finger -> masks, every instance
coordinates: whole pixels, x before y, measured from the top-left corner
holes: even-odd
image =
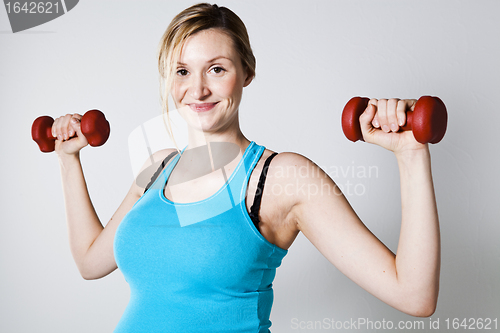
[[[369,103],[367,107],[359,119],[360,123],[360,125],[364,140],[372,131],[373,127],[372,128],[372,123],[376,113],[377,109],[377,107],[373,104]]]
[[[80,122],[77,118],[73,118],[73,116],[70,120],[69,125],[69,136],[72,137],[76,134],[77,134],[80,126]]]
[[[399,128],[397,116],[397,106],[399,99],[393,98],[392,98],[387,101],[387,107],[386,112],[388,124],[390,131],[394,132],[398,132]]]
[[[61,134],[63,138],[64,141],[68,140],[70,137],[69,133],[70,123],[72,115],[68,114],[61,118],[61,124],[60,126],[61,130]]]
[[[63,139],[63,128],[62,130],[63,124],[63,117],[59,117],[55,119],[52,128],[52,135],[58,140],[62,141]]]
[[[400,126],[404,126],[406,122],[406,116],[407,104],[405,100],[399,100],[397,103],[396,113],[398,125]]]
[[[380,124],[377,115],[375,114],[374,118],[373,116],[372,125],[373,127],[378,128],[380,127]],[[373,105],[375,108],[375,112],[376,110],[378,100],[376,99],[370,99],[368,105]]]
[[[62,116],[55,119],[52,128],[52,133],[54,137],[61,141],[66,140],[69,138],[68,133],[68,127],[71,115],[64,115],[66,116]]]
[[[84,117],[81,115],[76,113],[72,115],[72,118],[74,118],[80,121],[82,121],[80,120]]]
[[[409,110],[414,111],[415,106],[417,102],[417,100],[415,99],[407,99],[409,100],[405,100],[406,104],[406,109]]]
[[[79,136],[80,136],[81,132],[81,120],[82,116],[78,114],[73,114],[70,120],[69,127],[69,133],[70,137],[74,136],[75,134]]]
[[[57,139],[57,132],[58,118],[56,118],[53,123],[52,126],[51,133],[53,137]]]
[[[387,117],[387,99],[380,99],[379,101],[378,99],[377,110],[377,116],[380,126],[381,129],[385,132],[389,132],[390,130],[389,123]]]

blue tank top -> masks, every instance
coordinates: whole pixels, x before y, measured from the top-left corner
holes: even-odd
[[[245,198],[249,177],[265,148],[256,144],[252,141],[246,149],[241,159],[223,187],[213,195],[201,201],[190,203],[174,203],[165,197],[164,188],[171,172],[179,159],[179,154],[171,161],[152,186],[136,203],[119,225],[114,240],[114,253],[116,261],[130,287],[131,294],[129,303],[114,332],[149,332],[269,332],[271,323],[269,319],[273,300],[272,284],[276,271],[287,251],[276,246],[266,240],[255,227],[247,212]]]

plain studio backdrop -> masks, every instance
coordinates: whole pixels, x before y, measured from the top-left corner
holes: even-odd
[[[354,284],[325,259],[303,235],[298,235],[275,278],[275,301],[271,316],[273,332],[327,331],[333,320],[359,324],[349,330],[362,332],[383,331],[383,323],[402,323],[406,330],[431,331],[432,322],[443,330],[456,318],[471,323],[479,318],[500,318],[500,253],[499,150],[500,6],[499,1],[289,1],[258,1],[222,1],[218,3],[235,11],[246,24],[257,61],[257,77],[245,91],[239,114],[243,132],[248,138],[277,152],[292,151],[305,155],[324,169],[337,182],[367,227],[393,251],[397,250],[401,214],[398,169],[393,155],[379,147],[360,142],[353,143],[344,138],[339,121],[344,104],[353,96],[417,98],[423,95],[439,96],[446,103],[449,114],[448,130],[442,142],[430,147],[442,236],[441,287],[437,310],[431,319],[411,317],[389,307]],[[1,152],[0,313],[0,332],[112,332],[130,299],[128,286],[119,270],[99,280],[86,281],[81,278],[69,250],[58,162],[55,154],[42,154],[30,137],[31,124],[36,117],[46,114],[56,116],[98,108],[105,113],[111,125],[111,138],[102,148],[84,148],[82,159],[91,197],[102,221],[105,225],[127,192],[137,167],[149,157],[147,147],[156,150],[171,144],[145,125],[161,113],[156,53],[158,43],[170,20],[194,1],[110,1],[82,0],[73,10],[55,20],[23,32],[12,34],[5,9],[0,9],[0,68]],[[452,331],[466,331],[464,326]]]

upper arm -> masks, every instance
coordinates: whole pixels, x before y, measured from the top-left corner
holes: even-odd
[[[161,161],[176,149],[165,149],[156,153],[144,163],[138,177],[134,180],[125,197],[105,227],[89,248],[85,257],[84,263],[85,271],[82,275],[87,279],[96,279],[106,276],[117,268],[116,262],[114,256],[113,245],[115,233],[124,216],[129,212],[142,195],[145,187],[157,169],[159,164],[154,161]]]
[[[288,182],[294,181],[295,192],[293,205],[290,209],[290,213],[298,228],[324,256],[344,274],[366,290],[390,305],[397,307],[399,302],[395,261],[395,255],[381,242],[376,238],[362,222],[352,208],[340,189],[328,175],[314,163],[302,155],[286,152],[289,156],[286,163],[296,169],[295,176],[290,178]]]

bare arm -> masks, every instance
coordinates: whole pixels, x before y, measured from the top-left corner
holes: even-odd
[[[418,296],[413,305],[427,309],[422,313],[427,316],[433,313],[436,305],[439,288],[440,256],[440,234],[437,210],[433,186],[429,150],[424,150],[398,155],[398,161],[400,173],[402,212],[402,222],[396,260],[398,282],[407,284],[407,288],[414,288],[414,293]]]
[[[88,279],[95,279],[103,277],[115,270],[117,266],[114,258],[113,243],[116,230],[123,218],[141,196],[144,189],[137,185],[137,181],[134,181],[121,204],[104,228],[96,213],[90,198],[80,160],[79,152],[87,143],[85,137],[81,134],[79,121],[72,122],[71,119],[81,119],[80,115],[67,115],[55,120],[53,127],[53,135],[59,138],[56,142],[56,151],[58,155],[61,172],[70,248],[76,264],[83,278]],[[160,158],[172,150],[165,150],[157,154],[155,158]],[[150,165],[149,158],[142,170]],[[70,139],[75,133],[77,136]]]
[[[84,278],[91,278],[87,274],[84,263],[87,252],[96,239],[104,229],[97,215],[90,199],[82,168],[80,161],[79,154],[60,157],[59,160],[63,190],[70,249],[76,264],[80,272]]]
[[[105,228],[99,220],[89,196],[79,157],[77,155],[70,157],[60,158],[61,171],[70,248],[76,264],[83,278],[88,279],[96,279],[107,275],[117,268],[113,250],[113,243],[115,232],[122,219],[140,197],[140,190],[134,182],[125,198]]]
[[[411,133],[392,133],[371,127],[375,112],[374,106],[363,115],[365,141],[376,143],[395,152],[400,171],[402,207],[402,222],[398,249],[396,256],[366,228],[329,176],[313,163],[300,155],[294,155],[292,163],[299,167],[312,169],[309,175],[321,175],[317,177],[306,177],[299,179],[297,186],[322,189],[322,191],[297,196],[290,215],[296,222],[299,229],[318,249],[321,253],[343,273],[366,290],[396,309],[415,316],[430,316],[435,310],[438,294],[440,258],[440,242],[438,218],[431,174],[430,155],[426,145],[422,145],[414,140]],[[384,125],[384,120],[378,120]],[[371,133],[379,137],[374,138]]]
[[[398,128],[397,124],[403,124],[406,120],[405,110],[414,109],[416,100],[378,100],[372,99],[369,106],[360,119],[363,127],[363,134],[366,141],[379,145],[394,152],[397,159],[400,173],[402,216],[402,223],[396,259],[398,282],[406,284],[407,288],[413,288],[414,294],[418,295],[413,304],[418,309],[417,314],[431,315],[435,311],[439,289],[440,259],[440,235],[438,215],[432,177],[430,152],[427,144],[419,144],[414,138],[412,132],[397,133]]]

